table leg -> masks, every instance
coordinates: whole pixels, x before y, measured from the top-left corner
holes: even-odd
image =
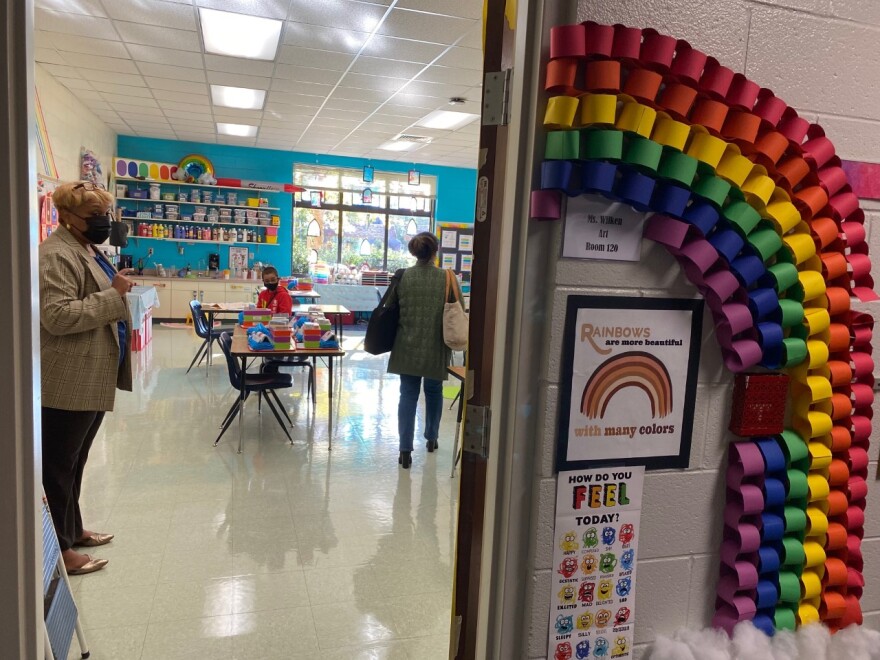
[[[343,337],[343,333],[344,317],[341,315],[337,315],[336,318],[338,326],[338,333],[339,345],[342,349]]]
[[[328,451],[332,451],[332,444],[333,402],[334,385],[333,380],[333,356],[328,361],[329,389],[329,403],[328,407],[329,413],[328,431],[329,435],[328,442]]]
[[[245,393],[245,377],[247,366],[246,362],[247,360],[247,355],[241,355],[241,362],[240,388],[239,429],[239,442],[238,453],[241,454],[243,449],[243,434],[244,430],[245,402],[246,398]]]
[[[463,393],[465,384],[462,380],[458,399],[457,422],[454,440],[453,453],[453,460],[450,478],[454,478],[457,465],[458,464],[460,455],[459,450],[459,445],[463,407]]]

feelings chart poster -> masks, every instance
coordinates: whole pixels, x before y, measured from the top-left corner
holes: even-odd
[[[437,222],[435,228],[440,242],[439,263],[442,268],[453,270],[458,277],[466,310],[469,310],[471,271],[473,259],[473,244],[474,228],[473,224],[463,223]]]
[[[563,472],[558,474],[553,578],[551,589],[548,658],[563,660],[595,658],[632,658],[635,620],[635,592],[637,552],[644,473],[644,466],[620,468],[604,468]]]

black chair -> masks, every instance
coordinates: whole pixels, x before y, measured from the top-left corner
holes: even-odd
[[[261,368],[261,373],[272,374],[278,373],[280,368],[288,367],[301,368],[308,371],[307,397],[310,395],[313,406],[316,404],[316,390],[315,371],[312,362],[306,357],[292,355],[290,356],[282,356],[269,358],[265,358]]]
[[[209,327],[207,319],[199,301],[194,299],[190,303],[191,310],[194,327],[197,336],[203,339],[203,343],[201,344],[186,373],[188,374],[198,360],[198,365],[209,355],[213,346],[213,342],[217,340],[222,332],[232,332],[235,326],[219,326],[215,328]]]
[[[228,332],[222,332],[219,337],[218,342],[226,359],[231,386],[238,392],[241,390],[242,378],[244,378],[245,401],[253,392],[257,393],[261,400],[265,400],[279,424],[293,445],[293,440],[279,413],[279,408],[292,428],[292,423],[283,404],[277,396],[275,390],[289,388],[293,385],[290,374],[275,373],[271,374],[264,373],[254,374],[246,372],[242,374],[240,365],[235,357],[231,353],[232,335]],[[218,444],[223,435],[240,412],[241,404],[241,399],[238,395],[223,420],[220,433],[215,441],[214,446]]]

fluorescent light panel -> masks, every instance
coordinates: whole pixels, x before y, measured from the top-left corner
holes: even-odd
[[[423,146],[418,143],[403,141],[388,141],[379,146],[378,148],[383,150],[400,152],[403,151],[407,151],[419,146]]]
[[[416,125],[427,128],[442,130],[456,130],[478,119],[480,115],[469,113],[442,110],[438,110],[428,114],[416,123]]]
[[[217,129],[218,133],[228,135],[240,137],[254,137],[257,133],[257,127],[251,125],[228,123],[217,123]]]
[[[235,57],[262,60],[275,60],[283,21],[203,8],[199,8],[201,29],[206,52]]]
[[[258,110],[262,109],[265,101],[266,91],[254,89],[216,85],[211,84],[211,88],[213,104],[219,106],[242,109],[253,109]]]

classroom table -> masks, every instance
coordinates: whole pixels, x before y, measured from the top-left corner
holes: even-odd
[[[465,397],[466,375],[466,368],[463,366],[448,366],[447,369],[448,374],[460,382],[461,388],[457,397],[458,404],[456,429],[454,438],[453,455],[453,463],[450,477],[454,478],[456,468],[461,456],[459,449],[459,445],[460,429],[462,420],[463,404]]]
[[[333,321],[334,325],[334,330],[338,339],[340,346],[342,345],[343,335],[343,318],[350,313],[350,310],[341,305],[329,304],[307,304],[302,305],[296,305],[292,308],[291,315],[303,314],[307,314],[317,308],[324,316]]]
[[[334,386],[333,382],[334,358],[342,358],[346,353],[340,349],[312,349],[300,348],[280,350],[275,349],[254,351],[248,347],[246,329],[236,325],[232,340],[230,353],[233,357],[241,359],[241,374],[239,425],[239,442],[238,453],[242,453],[243,441],[245,406],[245,376],[248,358],[287,356],[311,357],[316,368],[318,358],[324,359],[328,367],[329,381],[328,398],[329,396],[328,450],[332,450],[332,431]]]

